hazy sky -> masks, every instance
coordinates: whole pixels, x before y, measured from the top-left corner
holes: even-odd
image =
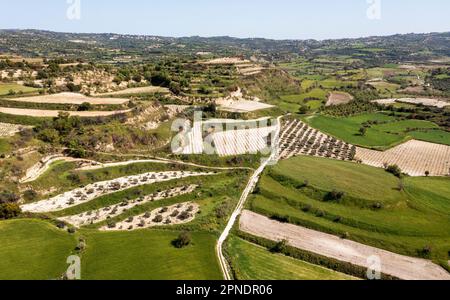
[[[1,7],[6,8],[0,16],[0,28],[27,28],[69,32],[104,32],[174,36],[215,36],[226,35],[238,37],[254,37],[302,39],[311,38],[320,39],[394,34],[396,33],[450,31],[450,1],[446,0],[158,0],[42,0],[38,1],[24,0],[0,0]],[[80,20],[67,18],[68,7],[75,1],[81,1],[81,9]],[[367,12],[372,2],[381,2],[380,19],[370,19]],[[378,12],[375,8],[369,15],[376,17]],[[71,9],[71,15],[76,17],[76,11]]]

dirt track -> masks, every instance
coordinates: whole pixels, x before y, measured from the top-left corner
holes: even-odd
[[[56,117],[59,115],[59,111],[55,110],[48,110],[26,109],[10,108],[0,107],[0,113],[22,116],[39,117]],[[77,112],[73,111],[69,112],[70,116],[87,117],[103,117],[110,116],[118,114],[127,113],[131,111],[132,110],[112,111],[85,111]]]
[[[368,267],[368,258],[375,255],[381,259],[382,268],[382,272],[406,280],[450,280],[450,274],[440,267],[427,260],[404,256],[344,239],[331,235],[289,224],[281,223],[249,211],[244,211],[241,216],[240,221],[240,229],[250,234],[275,241],[286,239],[291,246],[321,255],[364,267]]]
[[[89,103],[93,105],[119,105],[124,104],[129,102],[129,99],[113,98],[94,98],[85,96],[81,94],[75,93],[60,93],[58,94],[46,95],[31,97],[23,97],[11,99],[12,101],[32,103],[60,104],[67,104],[80,105],[84,103]]]

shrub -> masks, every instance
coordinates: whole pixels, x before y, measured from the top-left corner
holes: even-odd
[[[270,251],[274,253],[284,253],[286,250],[288,245],[288,241],[284,239],[285,240],[280,241],[274,245],[275,246],[271,248]]]
[[[59,227],[59,229],[63,229],[67,226],[66,225],[64,222],[60,221],[58,221],[56,225],[58,229]]]
[[[163,216],[161,215],[157,215],[153,220],[153,222],[157,223],[161,223],[163,220]]]
[[[26,191],[25,191],[23,195],[24,199],[27,201],[31,201],[36,200],[36,199],[38,196],[37,192],[31,189]]]
[[[338,201],[342,199],[344,197],[345,193],[341,191],[334,190],[330,192],[325,196],[325,200],[328,201]]]
[[[0,194],[0,204],[7,203],[13,203],[17,202],[20,198],[19,196],[13,193],[7,192],[6,191],[1,193]]]
[[[116,227],[116,223],[110,219],[108,219],[107,222],[107,227],[111,229]]]
[[[185,211],[183,212],[178,215],[178,219],[183,221],[188,219],[192,216],[189,212]]]
[[[397,177],[401,177],[402,172],[400,168],[399,169],[398,165],[390,165],[386,167],[386,171],[392,174]]]
[[[312,206],[308,204],[304,206],[301,208],[302,211],[306,213],[307,212],[309,212],[312,208]]]
[[[428,245],[424,247],[419,251],[419,255],[424,258],[430,258],[432,251],[432,247]]]
[[[14,218],[20,215],[21,211],[20,207],[18,204],[12,203],[4,203],[0,204],[0,219],[9,219]]]
[[[178,237],[177,239],[176,239],[172,242],[173,246],[180,249],[187,246],[191,243],[192,239],[190,233],[186,232],[182,232]]]
[[[78,108],[78,111],[88,111],[92,109],[92,105],[90,103],[86,102],[82,103]]]

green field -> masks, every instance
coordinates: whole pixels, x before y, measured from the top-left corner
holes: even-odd
[[[434,123],[428,121],[414,120],[400,120],[382,113],[367,113],[365,114],[343,118],[338,118],[322,115],[318,115],[306,118],[304,120],[313,127],[337,138],[345,141],[354,145],[381,150],[385,150],[403,142],[409,139],[414,138],[425,141],[434,142],[450,145],[449,133],[439,129],[439,126]],[[368,121],[377,122],[379,124],[374,124],[369,127],[365,135],[361,135],[359,131],[363,124]]]
[[[232,261],[233,269],[238,280],[352,280],[353,278],[347,275],[302,261],[279,254],[273,254],[268,250],[248,242],[236,237],[230,237],[227,248]]]
[[[442,130],[422,130],[418,131],[414,131],[409,133],[414,139],[426,141],[440,144],[449,145],[450,145],[450,132]]]
[[[71,255],[76,245],[76,240],[66,232],[58,229],[56,227],[44,222],[35,220],[15,220],[0,222],[0,280],[41,280],[60,279],[69,266],[66,263],[67,257]]]
[[[403,180],[404,190],[398,190],[399,179],[383,170],[353,163],[308,157],[297,157],[282,162],[265,173],[261,181],[259,194],[252,196],[250,208],[257,212],[311,228],[338,235],[348,234],[350,239],[403,254],[417,256],[427,245],[432,247],[431,257],[439,261],[448,260],[448,252],[450,248],[450,215],[449,210],[450,178],[407,178]],[[344,192],[344,196],[338,200],[326,197],[332,190]],[[305,181],[309,182],[307,186],[303,186]]]
[[[170,243],[178,236],[179,232],[166,231],[138,230],[140,231],[111,233],[88,232],[85,234],[87,245],[86,250],[82,257],[82,279],[88,280],[92,279],[129,280],[151,280],[155,279],[162,280],[221,280],[222,276],[215,254],[215,247],[216,237],[209,233],[192,233],[192,244],[182,249],[177,249]]]
[[[326,101],[328,92],[323,89],[315,88],[308,92],[300,94],[286,95],[280,96],[280,100],[271,103],[278,106],[285,111],[295,113],[299,110],[302,105],[306,105],[312,110],[317,110],[322,106],[324,101]]]
[[[2,154],[6,154],[11,148],[11,146],[8,141],[9,140],[3,139],[5,138],[0,138],[0,155]]]
[[[29,93],[37,91],[37,89],[16,84],[4,84],[0,83],[0,96],[8,95],[11,92],[9,91],[13,91],[15,93]]]

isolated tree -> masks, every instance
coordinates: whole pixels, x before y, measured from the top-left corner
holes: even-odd
[[[307,114],[308,112],[309,111],[307,106],[306,105],[302,105],[299,109],[298,113],[301,114]]]
[[[359,130],[359,132],[361,136],[365,136],[367,132],[367,128],[365,127],[361,127]]]
[[[173,245],[177,248],[182,248],[187,246],[191,243],[192,239],[191,234],[185,231],[178,236],[178,238],[173,241]]]

